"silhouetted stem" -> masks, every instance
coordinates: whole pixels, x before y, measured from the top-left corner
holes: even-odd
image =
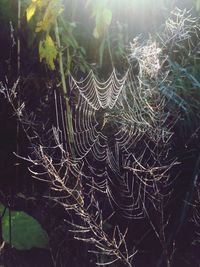
[[[57,21],[56,20],[55,27],[55,32],[56,40],[59,52],[59,68],[61,79],[62,86],[63,92],[65,98],[66,108],[66,113],[65,115],[66,119],[67,129],[69,141],[69,145],[73,144],[73,132],[72,117],[71,110],[69,102],[67,88],[66,84],[64,68],[63,63],[63,54],[61,46],[60,38],[59,34]]]

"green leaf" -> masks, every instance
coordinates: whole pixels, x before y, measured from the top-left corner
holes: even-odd
[[[26,17],[28,22],[29,22],[35,13],[36,9],[36,3],[32,2],[28,7],[26,10]]]
[[[95,15],[96,25],[93,32],[93,36],[97,39],[104,35],[106,32],[111,23],[112,19],[112,12],[111,10],[107,8],[105,8],[98,10],[98,11]]]
[[[93,32],[93,36],[97,39],[100,37],[97,27],[95,27]]]
[[[109,9],[105,8],[103,11],[102,17],[103,15],[103,20],[106,26],[110,26],[112,19],[112,11]]]
[[[45,59],[47,63],[51,70],[55,70],[55,67],[54,60],[56,60],[58,52],[57,48],[53,40],[50,35],[47,34],[45,40],[41,41],[40,40],[39,47],[39,52],[40,60],[41,62],[44,58]]]
[[[48,236],[46,232],[36,220],[32,217],[24,212],[20,211],[12,211],[10,212],[11,216],[11,227],[10,226],[9,214],[9,210],[7,208],[6,211],[2,219],[2,236],[5,242],[9,243],[10,241],[10,235],[11,239],[12,246],[19,250],[28,250],[34,247],[41,248],[48,248]],[[0,205],[1,206],[0,211],[2,216],[3,205]],[[11,235],[10,234],[10,229],[11,229]]]
[[[199,11],[200,11],[200,0],[197,0],[196,3],[196,10]]]
[[[37,32],[41,32],[41,31],[45,32],[49,32],[52,26],[55,25],[57,18],[64,10],[63,5],[62,5],[60,0],[49,0],[48,2],[44,1],[42,1],[42,5],[44,5],[45,2],[45,8],[42,12],[43,16],[42,16],[41,20],[38,21],[35,31]]]

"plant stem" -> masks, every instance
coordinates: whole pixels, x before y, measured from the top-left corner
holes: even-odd
[[[72,153],[73,153],[72,146],[74,140],[73,139],[73,132],[72,117],[71,110],[67,93],[67,89],[65,77],[63,59],[63,54],[61,46],[60,38],[58,28],[58,24],[56,20],[55,27],[55,32],[56,40],[59,52],[59,69],[61,78],[62,88],[65,99],[66,106],[66,110],[65,114],[66,120],[67,129],[69,141],[69,145]]]
[[[21,0],[18,0],[18,31],[17,46],[17,71],[19,76],[20,72],[20,66],[21,68],[20,64],[21,66],[20,61],[21,61],[20,56],[21,53],[20,48],[20,39],[19,35],[21,28]]]

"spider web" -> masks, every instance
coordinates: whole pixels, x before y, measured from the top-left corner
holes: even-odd
[[[127,71],[122,78],[117,78],[115,68],[109,78],[105,82],[100,82],[91,71],[85,79],[78,81],[70,74],[69,83],[74,104],[74,108],[72,113],[74,133],[74,149],[76,159],[84,163],[83,173],[87,176],[95,177],[92,187],[108,195],[112,207],[122,210],[127,218],[139,218],[144,217],[144,208],[147,198],[153,200],[156,194],[160,194],[160,185],[166,187],[168,181],[167,170],[170,166],[161,167],[163,164],[160,159],[166,156],[165,145],[171,137],[171,132],[165,126],[168,115],[162,112],[165,106],[164,96],[163,98],[156,88],[150,88],[132,75],[131,70]],[[158,146],[162,146],[162,152],[158,150]],[[149,51],[152,53],[152,44]]]
[[[109,199],[109,203],[115,211],[123,212],[127,218],[143,218],[147,212],[147,205],[153,205],[156,210],[160,198],[169,196],[170,191],[168,171],[174,162],[168,162],[169,142],[172,135],[168,112],[165,112],[166,100],[159,86],[168,78],[165,73],[160,72],[160,60],[159,56],[160,50],[155,42],[150,40],[145,44],[140,44],[138,37],[132,44],[133,56],[138,61],[140,69],[139,76],[135,78],[130,67],[123,77],[117,77],[115,68],[109,78],[103,82],[97,79],[92,71],[84,79],[77,81],[73,76],[69,75],[70,98],[73,124],[73,151],[68,147],[67,134],[65,127],[63,101],[60,93],[54,91],[56,117],[57,125],[49,133],[51,138],[41,137],[37,132],[42,126],[43,122],[34,124],[35,120],[26,116],[26,111],[22,108],[23,117],[19,108],[17,112],[24,125],[28,127],[26,131],[32,142],[36,143],[33,147],[39,148],[42,143],[46,151],[59,166],[61,173],[66,162],[70,162],[70,174],[76,179],[78,173],[80,177],[79,186],[83,182],[88,187],[107,196],[102,201]],[[56,156],[56,151],[60,151],[60,157]],[[62,176],[65,181],[68,172]]]
[[[169,142],[172,135],[169,114],[165,111],[166,99],[161,90],[161,86],[167,79],[167,73],[161,71],[162,62],[166,60],[161,55],[162,51],[156,42],[150,38],[146,43],[139,38],[135,38],[131,46],[131,58],[136,59],[139,64],[139,75],[135,78],[130,67],[123,77],[118,78],[115,68],[107,80],[101,82],[92,71],[82,80],[77,80],[69,73],[70,98],[73,124],[73,152],[68,148],[67,133],[65,128],[63,106],[61,94],[54,92],[57,126],[50,141],[55,142],[63,155],[69,155],[72,175],[74,178],[78,172],[85,183],[93,189],[107,195],[112,209],[123,211],[126,217],[133,218],[141,218],[145,216],[147,205],[153,205],[156,209],[159,198],[170,195],[170,183],[168,172],[174,162],[168,162]],[[33,132],[32,136],[36,135],[33,128]],[[35,121],[27,118],[27,121]],[[45,147],[51,147],[48,143]],[[46,144],[42,141],[38,143]]]

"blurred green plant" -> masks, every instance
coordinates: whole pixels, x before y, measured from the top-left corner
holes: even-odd
[[[67,89],[65,77],[65,73],[63,61],[64,61],[63,56],[63,51],[57,20],[59,16],[63,11],[63,6],[60,0],[55,0],[57,1],[51,0],[46,1],[38,0],[32,0],[29,6],[27,7],[26,12],[27,21],[29,22],[35,16],[36,21],[35,24],[35,33],[41,33],[39,43],[39,53],[40,61],[45,60],[50,70],[54,71],[56,69],[54,61],[58,60],[59,70],[61,79],[63,94],[65,95],[66,103],[66,114],[65,112],[67,128],[69,135],[69,142],[73,144],[73,129],[71,115],[71,111],[67,94],[68,94]],[[68,55],[68,66],[70,69],[70,58]]]
[[[86,7],[89,5],[93,6],[92,7],[92,17],[96,18],[95,19],[95,27],[93,31],[93,36],[97,39],[103,36],[106,32],[111,23],[112,19],[112,10],[107,7],[108,3],[108,0],[104,0],[100,1],[96,0],[97,1],[91,0],[87,0],[86,3]]]
[[[200,11],[200,0],[196,0],[196,4],[195,2],[196,6],[196,10],[199,11]]]
[[[178,126],[180,127],[182,135],[187,139],[194,133],[199,126],[200,113],[199,109],[200,101],[200,88],[199,73],[200,60],[199,53],[200,23],[199,19],[192,14],[191,11],[176,9],[171,13],[170,17],[165,23],[163,32],[159,36],[159,42],[163,47],[163,51],[167,54],[165,64],[165,68],[170,69],[166,81],[161,83],[161,87],[164,94],[170,99],[169,104],[169,112],[176,114],[178,121]]]
[[[2,234],[3,240],[11,245],[15,248],[19,250],[28,250],[34,247],[47,249],[48,247],[48,236],[46,232],[36,220],[32,217],[24,212],[20,211],[9,211],[9,209],[4,206],[5,205],[0,204],[0,214],[1,220]]]
[[[27,6],[26,13],[27,21],[30,22],[30,21],[36,13],[36,19],[35,32],[38,33],[43,33],[43,34],[40,39],[39,44],[39,54],[40,60],[41,62],[44,58],[45,59],[47,64],[51,70],[55,70],[55,66],[54,61],[56,60],[58,53],[58,47],[57,47],[55,42],[51,36],[51,32],[53,26],[54,27],[57,20],[57,17],[62,13],[63,9],[63,8],[60,1],[59,0],[55,1],[50,0],[46,1],[36,0],[32,0],[32,1],[28,7]]]

